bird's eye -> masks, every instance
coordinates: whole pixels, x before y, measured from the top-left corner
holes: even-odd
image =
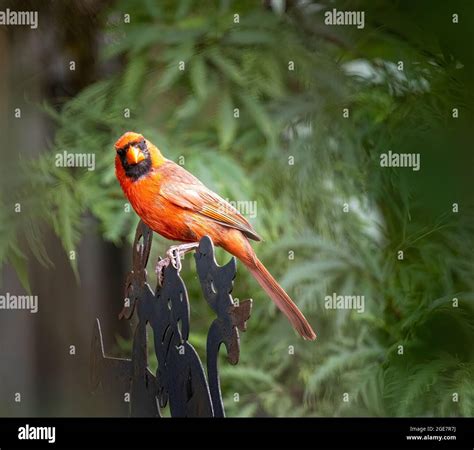
[[[138,144],[138,146],[142,151],[146,149],[147,148],[145,139],[141,140]]]

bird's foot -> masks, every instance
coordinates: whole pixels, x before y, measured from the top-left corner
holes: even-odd
[[[167,257],[163,259],[160,257],[157,264],[156,269],[159,285],[162,286],[164,277],[164,270],[170,263],[179,273],[182,267],[181,261],[182,257],[184,260],[184,255],[194,250],[199,246],[199,242],[194,242],[192,243],[187,243],[173,246],[169,248],[166,252]]]
[[[181,259],[184,259],[185,254],[190,252],[194,250],[199,246],[199,242],[194,242],[190,243],[186,243],[173,246],[168,249],[166,253],[167,256],[171,262],[171,263],[179,272],[182,266],[181,263]]]

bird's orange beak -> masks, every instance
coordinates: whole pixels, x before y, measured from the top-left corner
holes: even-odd
[[[127,152],[126,157],[127,163],[130,165],[135,165],[139,163],[145,159],[145,155],[143,153],[138,147],[134,146],[130,146]]]

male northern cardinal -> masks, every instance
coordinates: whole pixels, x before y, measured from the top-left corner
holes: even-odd
[[[222,198],[210,190],[185,169],[164,157],[158,148],[140,134],[127,131],[115,144],[116,152],[115,165],[117,177],[124,192],[137,214],[151,229],[168,239],[188,243],[182,248],[189,249],[198,245],[193,245],[207,234],[216,245],[220,246],[243,262],[277,306],[287,317],[298,333],[305,339],[314,340],[316,335],[309,323],[291,299],[259,260],[250,244],[248,239],[261,240],[251,225],[238,211]]]

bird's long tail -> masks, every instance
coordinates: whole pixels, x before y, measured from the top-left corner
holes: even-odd
[[[284,313],[294,328],[304,339],[311,340],[316,340],[316,335],[311,326],[296,305],[255,255],[254,260],[242,260],[246,265],[258,282],[280,310]]]

